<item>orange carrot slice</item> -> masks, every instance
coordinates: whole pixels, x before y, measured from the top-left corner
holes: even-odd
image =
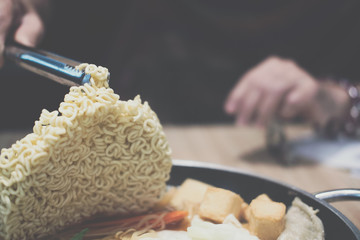
[[[120,225],[118,226],[123,225],[130,226],[135,224],[139,222],[145,218],[152,215],[156,215],[160,216],[163,212],[161,213],[156,213],[137,216],[129,218],[125,218],[114,220],[95,223],[90,223],[85,225],[85,227],[91,228],[92,227],[106,227]],[[175,223],[183,219],[188,216],[188,212],[186,211],[173,211],[165,214],[163,218],[163,221],[165,225]],[[147,223],[150,224],[154,223],[157,219],[150,218]],[[155,224],[154,228],[160,227],[160,223],[156,225]]]

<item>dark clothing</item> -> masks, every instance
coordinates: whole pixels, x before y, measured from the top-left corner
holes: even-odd
[[[228,93],[243,73],[270,55],[276,55],[293,59],[301,66],[315,76],[320,77],[328,76],[360,79],[360,73],[357,66],[360,53],[360,2],[356,0],[339,1],[335,0],[289,1],[284,0],[270,1],[255,1],[251,0],[239,1],[192,0],[174,1],[161,0],[143,1],[138,0],[126,1],[100,1],[82,1],[54,1],[53,21],[49,24],[49,28],[44,42],[41,47],[83,61],[108,67],[111,73],[110,86],[125,100],[140,94],[156,112],[163,123],[210,123],[227,122],[233,120],[223,112],[223,105]],[[63,88],[58,93],[62,98],[67,89]],[[36,92],[39,88],[33,88],[32,93]]]

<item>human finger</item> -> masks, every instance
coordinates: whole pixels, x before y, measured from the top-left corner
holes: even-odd
[[[10,27],[12,23],[12,19],[13,9],[12,1],[8,0],[2,0],[4,1],[0,1],[0,67],[2,66],[4,61],[3,58],[3,53],[5,46],[5,41]]]
[[[241,79],[240,79],[236,86],[233,88],[226,100],[224,107],[225,111],[229,114],[235,114],[236,112],[239,108],[243,98],[246,93],[248,86],[247,82],[246,82]]]
[[[257,113],[257,105],[259,104],[261,92],[254,90],[247,93],[237,110],[236,124],[243,125],[250,124]]]
[[[284,98],[284,94],[268,94],[267,96],[263,96],[261,101],[258,107],[258,112],[256,121],[256,125],[261,126],[265,126],[271,118],[278,114],[278,111],[282,103],[282,99]]]
[[[40,17],[37,13],[33,11],[29,11],[22,17],[21,22],[15,33],[14,37],[15,41],[16,41],[27,46],[34,46],[39,43],[42,38],[44,31],[44,25]]]
[[[294,89],[293,91],[289,92],[289,93],[284,99],[282,107],[280,111],[281,118],[282,117],[286,119],[290,119],[295,117],[301,114],[309,103],[309,99],[307,95],[309,95],[303,92],[305,91],[302,89]]]

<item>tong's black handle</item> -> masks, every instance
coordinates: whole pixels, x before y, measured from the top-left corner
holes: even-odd
[[[61,56],[53,53],[28,47],[15,43],[16,44],[7,45],[5,49],[5,58],[10,60],[20,66],[30,71],[53,80],[62,84],[71,86],[78,85],[82,85],[90,82],[90,74],[84,74],[86,72],[75,69],[75,66],[80,64],[80,62],[67,58]]]

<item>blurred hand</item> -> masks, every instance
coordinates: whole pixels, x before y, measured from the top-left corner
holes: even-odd
[[[341,87],[337,84],[333,82],[324,82],[319,85],[319,88],[311,104],[305,113],[305,117],[317,127],[320,132],[324,135],[328,135],[330,136],[337,133],[342,126],[345,120],[348,116],[350,109],[350,99],[346,91]]]
[[[44,25],[41,18],[38,13],[37,8],[37,4],[38,2],[30,0],[0,0],[0,66],[4,65],[3,64],[3,54],[6,38],[12,38],[16,41],[27,46],[35,46],[39,42],[42,37],[44,30]]]
[[[348,102],[346,93],[342,89],[330,88],[324,88],[317,80],[291,60],[284,59],[277,57],[269,57],[256,66],[241,77],[235,87],[231,91],[225,104],[225,111],[229,114],[235,115],[237,124],[255,124],[259,126],[264,126],[275,116],[286,119],[290,119],[297,116],[304,116],[312,122],[321,124],[325,124],[327,120],[335,114],[344,114],[338,109],[336,110],[331,108],[335,106],[334,101],[340,103],[337,105],[344,107]],[[332,95],[323,101],[323,96],[328,96],[327,92]],[[335,94],[333,99],[332,94]]]

